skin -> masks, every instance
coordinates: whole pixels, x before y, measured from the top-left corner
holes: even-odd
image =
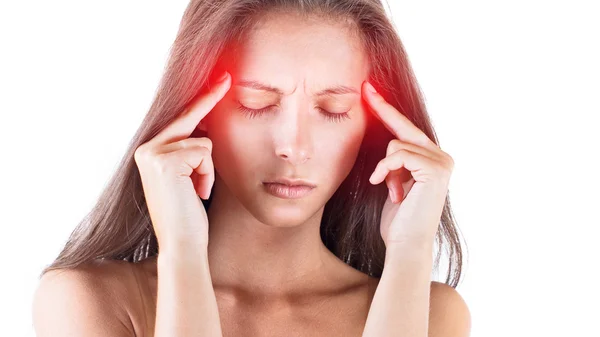
[[[428,336],[468,336],[469,313],[463,300],[453,288],[438,282],[431,282],[429,294],[430,248],[420,250],[413,246],[390,249],[386,261],[384,282],[378,287],[379,279],[372,278],[348,266],[331,253],[320,240],[319,226],[325,204],[351,170],[364,136],[368,109],[361,99],[369,70],[366,56],[356,38],[341,24],[302,20],[287,16],[266,17],[245,42],[236,63],[227,68],[233,81],[230,90],[198,126],[212,140],[215,181],[212,193],[213,201],[208,211],[209,227],[208,262],[224,336],[361,336],[368,316],[372,317],[365,336],[396,335],[390,323],[398,321],[411,327],[416,320],[402,312],[430,301]],[[34,307],[34,322],[37,333],[61,334],[131,336],[153,331],[154,313],[146,310],[146,304],[156,302],[157,276],[156,257],[135,265],[121,261],[107,261],[101,264],[58,273],[51,272],[36,292]],[[282,176],[305,179],[317,185],[309,196],[293,200],[280,199],[264,192],[262,181]],[[344,85],[355,89],[357,93],[317,97],[314,93],[336,85]],[[241,80],[258,81],[281,89],[281,95],[243,87]],[[254,109],[270,107],[263,115],[249,118],[237,109],[239,103]],[[327,119],[317,107],[336,113],[348,112],[350,118],[334,122]],[[134,268],[148,287],[139,288],[130,268]],[[153,298],[140,301],[141,289],[148,289]],[[418,280],[406,276],[419,273]],[[378,295],[371,306],[376,287]]]
[[[208,211],[210,225],[208,255],[215,286],[229,287],[273,298],[283,298],[303,288],[314,287],[328,278],[334,279],[347,268],[322,243],[319,232],[320,223],[325,204],[349,173],[355,162],[366,128],[366,111],[361,100],[361,84],[368,76],[368,63],[359,43],[342,26],[296,20],[281,16],[271,18],[249,36],[236,63],[228,69],[232,77],[232,87],[199,126],[213,142],[212,156],[216,172],[212,204]],[[308,180],[317,186],[308,196],[298,199],[282,199],[265,192],[263,181],[283,176]],[[341,84],[354,89],[356,93],[316,96],[316,92]],[[281,89],[282,94],[245,87],[242,82],[254,80]],[[328,120],[318,108],[334,113],[348,112],[348,118],[337,122]],[[252,109],[269,108],[261,115],[250,118],[238,109],[239,104]]]
[[[392,172],[386,182],[393,192],[391,201],[395,204],[405,198],[414,181],[404,187],[405,177],[398,169],[404,166],[409,170],[419,172],[421,162],[429,169],[433,160],[415,160],[396,150],[406,148],[433,158],[450,158],[395,109],[396,117],[391,116],[392,108],[366,94],[368,104],[363,104],[364,84],[369,74],[368,59],[358,39],[344,26],[316,21],[297,20],[292,16],[269,17],[249,35],[236,63],[228,70],[232,76],[232,88],[200,125],[213,143],[213,160],[216,172],[213,201],[209,211],[209,234],[208,257],[224,333],[241,334],[248,326],[238,330],[241,321],[262,327],[259,331],[303,331],[315,335],[395,336],[399,331],[411,332],[410,336],[469,336],[470,315],[464,301],[453,287],[428,280],[431,270],[430,245],[419,245],[419,239],[412,245],[395,245],[386,258],[387,276],[384,287],[378,292],[376,305],[369,310],[379,280],[368,277],[343,263],[326,248],[320,239],[319,228],[325,204],[349,173],[354,164],[365,133],[367,115],[370,109],[389,128],[403,131],[390,146],[384,164]],[[280,176],[305,179],[317,185],[310,195],[296,200],[279,199],[265,192],[262,182]],[[318,96],[317,92],[337,85],[349,86],[356,93]],[[243,81],[257,81],[279,89],[278,93],[242,86]],[[396,221],[394,233],[417,237],[421,230],[400,225]],[[334,113],[348,112],[348,118],[336,122],[326,119],[318,107]],[[251,119],[238,110],[239,105],[254,109],[268,109]],[[418,207],[431,214],[418,219],[439,216],[432,208],[437,204],[431,196],[430,208]],[[431,168],[433,178],[445,181],[446,176]],[[373,184],[387,177],[378,169]],[[313,330],[306,331],[306,323],[299,316],[315,324]],[[426,179],[416,174],[420,189]],[[340,308],[354,308],[340,314]],[[366,316],[372,316],[365,330]],[[406,311],[401,303],[415,309]],[[385,230],[392,228],[386,221]]]
[[[364,321],[369,299],[369,277],[346,265],[327,249],[320,238],[319,228],[325,204],[349,173],[355,162],[366,128],[366,111],[361,99],[361,83],[368,78],[369,68],[366,57],[357,39],[349,34],[346,27],[316,21],[309,23],[289,17],[270,17],[249,35],[235,63],[227,69],[232,78],[231,88],[198,127],[206,131],[213,144],[212,156],[216,172],[211,205],[208,211],[209,233],[208,257],[213,283],[220,308],[224,332],[228,330],[228,316],[243,320],[249,312],[264,312],[266,327],[274,323],[269,313],[296,310],[317,313],[313,308],[328,299],[331,305],[357,306],[356,315]],[[262,182],[282,176],[307,180],[316,185],[310,195],[299,199],[280,199],[266,192]],[[243,81],[257,81],[279,89],[281,94],[243,86]],[[351,87],[356,92],[334,95],[316,95],[320,91],[337,86]],[[241,105],[253,109],[268,109],[260,115],[250,118],[237,108]],[[329,120],[319,108],[332,113],[348,113],[349,118],[336,121]],[[330,317],[329,324],[338,327],[340,322]]]

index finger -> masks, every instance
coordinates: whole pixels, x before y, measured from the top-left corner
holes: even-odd
[[[226,71],[226,77],[216,83],[215,87],[211,88],[206,93],[198,95],[182,113],[155,136],[150,142],[158,144],[166,144],[183,139],[188,138],[192,133],[200,122],[214,107],[230,88],[230,75]]]
[[[405,116],[389,103],[379,94],[370,90],[371,84],[366,81],[363,84],[362,92],[365,93],[366,99],[367,102],[377,117],[391,133],[399,139],[403,141],[429,148],[433,145],[435,145],[428,137]]]

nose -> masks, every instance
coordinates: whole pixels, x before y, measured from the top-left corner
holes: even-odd
[[[275,150],[277,156],[295,166],[305,163],[312,155],[312,150],[310,129],[309,112],[294,108],[290,108],[280,114],[274,127],[276,129]]]

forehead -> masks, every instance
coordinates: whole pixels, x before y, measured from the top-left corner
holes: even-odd
[[[360,84],[367,78],[369,69],[368,60],[360,40],[347,24],[314,19],[306,21],[294,16],[280,15],[264,18],[247,34],[238,49],[232,69],[235,78],[242,80],[258,80],[273,87],[280,88],[286,95],[299,90],[312,95],[325,88],[337,85],[353,86],[360,91]]]

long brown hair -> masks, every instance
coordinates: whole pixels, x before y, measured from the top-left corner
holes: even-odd
[[[235,54],[231,48],[242,42],[246,33],[266,12],[294,13],[301,15],[350,23],[367,52],[370,65],[369,79],[388,102],[404,114],[434,142],[440,146],[425,107],[423,98],[403,46],[380,0],[192,0],[185,11],[162,78],[149,111],[138,129],[118,167],[93,208],[76,227],[60,254],[42,273],[58,268],[73,268],[96,259],[109,259],[136,262],[158,254],[158,246],[149,215],[134,154],[137,147],[151,139],[176,117],[209,82],[209,78],[221,72],[220,65],[225,58]],[[385,156],[387,144],[394,137],[381,123],[371,119],[354,167],[325,206],[321,227],[321,237],[325,245],[337,256],[355,269],[376,277],[381,277],[385,255],[385,246],[380,234],[379,227],[383,205],[387,197],[387,187],[384,183],[374,186],[367,182],[377,163]],[[438,252],[434,263],[437,268],[445,242],[449,260],[446,283],[456,288],[460,278],[463,259],[459,235],[447,196],[436,238]],[[202,200],[207,209],[212,199]]]

